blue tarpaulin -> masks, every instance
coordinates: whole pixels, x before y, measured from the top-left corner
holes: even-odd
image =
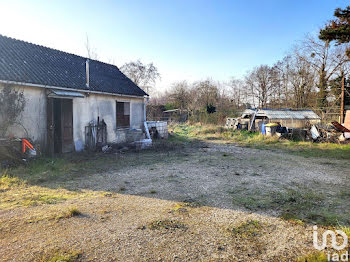
[[[266,133],[265,123],[262,123],[261,126],[261,132],[264,136]]]

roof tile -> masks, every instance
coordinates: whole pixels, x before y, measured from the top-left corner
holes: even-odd
[[[0,35],[0,80],[20,82],[68,88],[79,90],[87,90],[86,83],[85,65],[87,58],[71,54],[61,51],[29,43]],[[95,60],[89,60],[90,68],[90,90],[109,93],[138,96],[148,95],[122,73],[116,66],[108,64]]]

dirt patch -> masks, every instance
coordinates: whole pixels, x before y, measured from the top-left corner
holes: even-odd
[[[321,159],[307,158],[263,150],[244,148],[225,144],[210,143],[202,145],[178,147],[174,150],[149,151],[108,156],[108,161],[98,160],[94,164],[95,172],[74,166],[74,176],[68,169],[65,180],[60,175],[50,176],[50,180],[24,185],[11,177],[2,181],[3,194],[13,202],[11,208],[0,202],[4,208],[0,213],[0,257],[6,261],[39,261],[44,258],[50,261],[56,257],[65,256],[78,261],[265,261],[294,261],[299,257],[314,251],[312,243],[312,223],[329,226],[335,222],[350,225],[349,196],[346,192],[349,185],[347,164],[341,160],[325,162]],[[16,186],[28,193],[26,198],[38,191],[57,193],[62,192],[69,196],[56,201],[36,201],[34,205],[24,205],[15,190]],[[61,214],[62,218],[53,220]]]

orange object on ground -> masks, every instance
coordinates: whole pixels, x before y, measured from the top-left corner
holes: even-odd
[[[30,148],[28,149],[34,150],[34,148],[32,144],[26,139],[22,139],[22,153],[25,153],[27,147],[28,148]]]

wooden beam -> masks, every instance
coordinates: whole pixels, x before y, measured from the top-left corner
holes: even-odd
[[[344,122],[344,98],[345,82],[345,76],[343,75],[342,79],[341,83],[342,81],[341,88],[341,106],[340,119],[340,123],[343,124]]]

